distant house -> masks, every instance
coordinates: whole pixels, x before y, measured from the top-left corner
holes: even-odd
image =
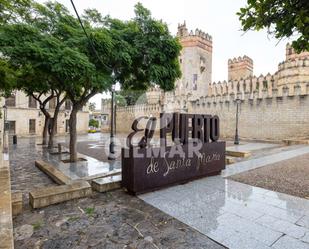
[[[33,135],[41,135],[43,131],[45,117],[39,108],[38,102],[31,96],[27,96],[24,92],[20,91],[14,91],[10,97],[6,98],[4,103],[7,108],[6,124],[8,124],[9,134],[14,134],[22,136]],[[56,126],[56,130],[57,134],[65,134],[69,132],[69,118],[72,106],[71,102],[68,99],[62,106],[59,114]],[[78,113],[77,122],[77,133],[85,133],[88,131],[89,115],[88,106],[84,106]],[[56,104],[56,99],[51,99],[47,105],[47,108],[53,116],[53,110]]]

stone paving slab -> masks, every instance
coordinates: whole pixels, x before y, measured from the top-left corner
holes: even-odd
[[[79,198],[91,196],[92,192],[91,185],[86,181],[76,181],[69,184],[52,187],[41,188],[33,191],[29,193],[29,197],[30,203],[33,208],[38,208],[45,207],[50,205],[59,203]]]
[[[220,176],[215,176],[198,180],[185,184],[142,195],[139,198],[183,222],[216,241],[230,248],[279,248],[285,241],[291,246],[285,248],[309,248],[309,244],[306,237],[309,236],[308,222],[309,200],[287,195],[283,195],[279,193],[225,179]],[[296,246],[292,247],[294,241]]]

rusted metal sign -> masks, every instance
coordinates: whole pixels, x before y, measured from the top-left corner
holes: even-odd
[[[126,188],[129,192],[135,194],[147,192],[167,186],[190,181],[201,177],[218,174],[225,168],[225,142],[219,140],[219,119],[217,116],[194,114],[181,114],[177,113],[169,114],[165,113],[160,115],[160,147],[154,147],[150,146],[150,142],[154,135],[154,130],[157,122],[156,118],[152,118],[142,117],[134,121],[132,125],[133,132],[128,136],[127,143],[128,148],[122,148],[122,186]],[[144,132],[144,135],[135,147],[132,144],[132,138],[139,132]],[[138,128],[138,122],[144,118],[148,119],[147,125],[145,130]],[[173,145],[167,146],[167,134],[171,134]]]

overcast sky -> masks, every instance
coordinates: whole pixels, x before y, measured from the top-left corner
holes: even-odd
[[[284,60],[285,54],[285,46],[288,41],[283,39],[279,44],[277,40],[267,36],[266,31],[252,32],[242,33],[240,23],[236,14],[240,7],[245,6],[247,0],[176,0],[172,1],[164,0],[142,0],[138,1],[132,0],[74,0],[75,5],[80,14],[86,8],[96,8],[104,15],[108,14],[116,18],[127,20],[134,16],[134,6],[137,2],[141,2],[144,6],[151,10],[153,16],[158,19],[161,19],[167,23],[172,34],[176,34],[177,30],[177,25],[185,20],[188,28],[194,30],[198,28],[210,34],[213,38],[213,68],[212,81],[227,80],[227,62],[229,58],[247,55],[253,59],[254,63],[254,74],[257,75],[270,73],[274,73],[277,69],[278,63]],[[90,101],[95,101],[97,108],[100,108],[100,103],[101,95],[97,95]],[[57,0],[65,5],[72,11],[70,0]]]

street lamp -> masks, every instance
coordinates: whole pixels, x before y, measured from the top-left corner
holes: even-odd
[[[239,107],[241,103],[241,99],[237,96],[235,102],[236,100],[236,126],[235,135],[234,144],[237,145],[239,144],[238,126],[239,114]]]
[[[115,85],[112,85],[111,92],[111,115],[110,132],[110,138],[109,153],[108,160],[115,160],[115,145],[114,138],[115,120],[115,114],[114,110],[115,104]]]
[[[3,131],[3,152],[6,153],[7,153],[8,149],[7,130],[8,131],[7,114],[7,107],[5,104],[3,107],[4,116],[3,120],[4,118]]]

